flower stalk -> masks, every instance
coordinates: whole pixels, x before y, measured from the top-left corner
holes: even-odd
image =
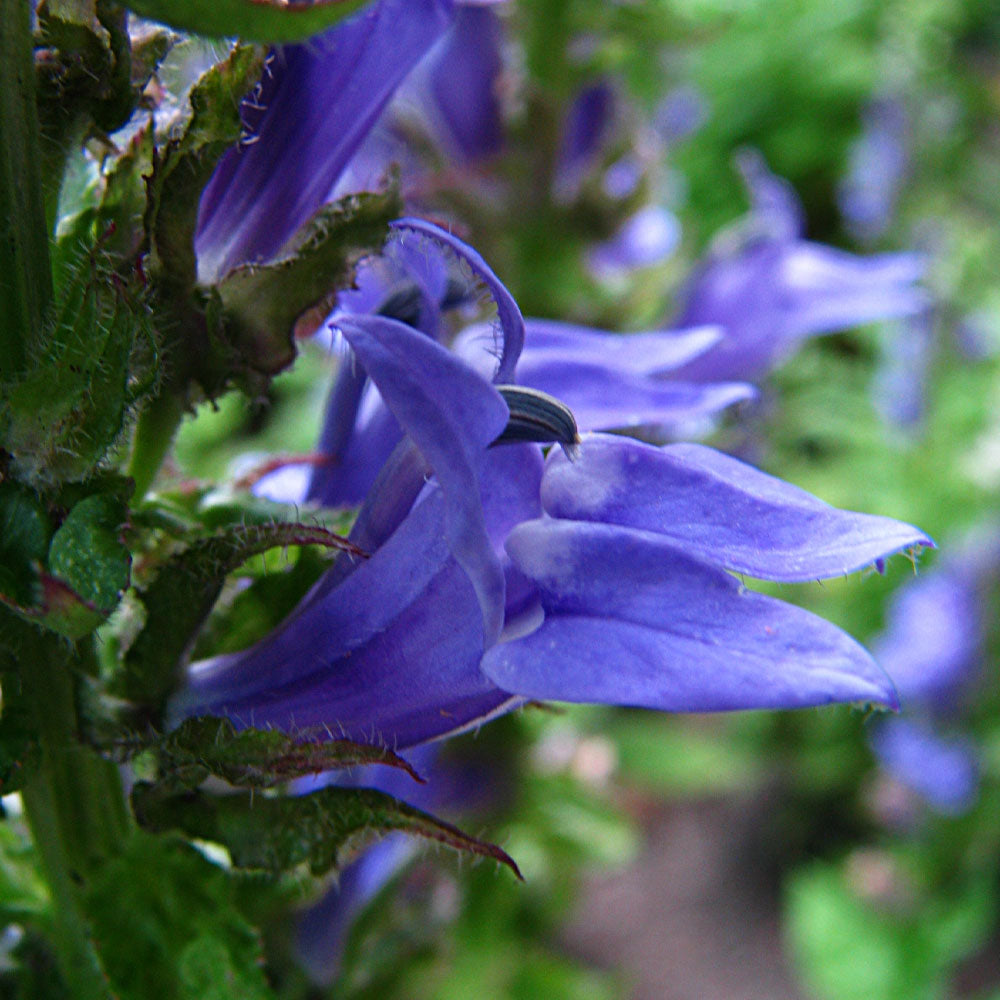
[[[0,280],[0,380],[6,381],[21,370],[25,362],[31,337],[38,331],[52,295],[52,284],[41,179],[39,134],[35,94],[29,0],[0,0],[0,111]]]
[[[21,688],[32,706],[40,749],[40,761],[27,777],[22,792],[25,811],[52,898],[54,939],[60,971],[74,998],[107,998],[111,993],[88,929],[82,898],[89,874],[122,849],[129,827],[123,792],[116,766],[80,743],[73,668],[78,657],[60,638],[26,628],[21,648]]]

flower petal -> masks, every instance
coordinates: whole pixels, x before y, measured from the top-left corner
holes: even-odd
[[[403,435],[397,421],[385,406],[376,390],[370,385],[365,389],[357,422],[353,428],[348,426],[346,436],[334,416],[335,396],[331,398],[324,424],[324,434],[319,450],[331,456],[331,464],[314,468],[309,490],[308,498],[329,507],[359,505],[373,485],[380,471]],[[327,427],[332,432],[327,439]]]
[[[437,133],[453,156],[463,162],[497,154],[502,144],[502,126],[498,82],[503,65],[501,57],[502,31],[495,12],[483,6],[460,6],[457,10],[453,26],[429,60],[432,64],[425,84],[429,98],[425,106]]]
[[[417,447],[440,482],[447,509],[446,530],[451,550],[471,579],[478,595],[489,642],[496,638],[502,625],[503,575],[487,535],[479,493],[478,469],[485,449],[503,431],[509,412],[499,393],[459,359],[425,335],[400,322],[380,316],[346,316],[338,319],[338,326],[379,391],[387,407]]]
[[[306,45],[281,47],[269,65],[256,104],[263,107],[252,143],[228,151],[203,194],[196,243],[201,281],[210,282],[240,263],[273,259],[291,236],[328,199],[335,182],[404,77],[448,26],[452,15],[451,0],[382,0]]]
[[[639,706],[671,711],[712,711],[757,708],[793,708],[839,701],[860,701],[896,705],[894,687],[862,647],[833,625],[801,609],[746,590],[731,575],[689,558],[661,537],[614,526],[542,519],[522,524],[513,531],[506,546],[516,566],[540,587],[546,621],[533,633],[490,649],[483,658],[482,671],[499,686],[526,697]]]
[[[789,582],[812,580],[852,572],[908,547],[933,544],[920,530],[889,518],[838,510],[804,491],[712,449],[697,444],[676,444],[658,448],[621,437],[590,435],[583,439],[578,460],[571,464],[558,454],[551,455],[542,485],[543,508],[555,517],[612,523],[661,534],[698,559],[761,578]]]
[[[549,393],[570,407],[581,430],[607,430],[617,428],[672,424],[716,413],[727,406],[756,396],[754,387],[741,383],[709,383],[681,382],[634,375],[597,364],[573,362],[558,359],[542,360],[527,354],[518,367],[518,383]]]
[[[522,360],[528,357],[583,362],[600,363],[638,375],[664,374],[688,362],[717,344],[725,334],[722,328],[710,326],[679,330],[630,333],[613,333],[556,321],[531,318],[526,321],[526,337]],[[474,331],[459,338],[462,342],[473,337],[483,337],[482,331]]]
[[[733,253],[713,258],[697,272],[688,288],[685,304],[675,326],[717,324],[726,328],[727,338],[712,352],[696,359],[679,371],[677,377],[697,379],[753,378],[784,358],[800,339],[883,319],[916,314],[929,306],[928,294],[913,285],[923,272],[923,261],[914,254],[887,254],[864,258],[815,243],[756,239]]]
[[[510,704],[510,695],[497,690],[477,669],[483,649],[482,618],[477,597],[467,575],[451,556],[445,532],[446,506],[440,490],[435,488],[408,516],[388,541],[335,588],[316,600],[308,600],[276,630],[251,649],[196,663],[190,669],[188,686],[173,700],[171,719],[203,714],[223,714],[242,726],[274,726],[288,731],[321,726],[333,735],[403,748],[464,728],[486,718]]]
[[[393,223],[392,228],[404,236],[408,233],[416,234],[418,238],[428,238],[456,255],[486,287],[496,304],[498,317],[503,336],[499,361],[492,380],[499,383],[512,383],[514,379],[514,370],[524,344],[525,326],[524,319],[513,297],[479,253],[471,247],[435,224],[417,218],[404,218]]]

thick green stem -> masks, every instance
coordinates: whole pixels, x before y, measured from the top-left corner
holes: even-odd
[[[37,336],[52,294],[52,288],[41,174],[29,0],[0,0],[0,177],[0,381],[5,381],[23,369],[32,337]]]
[[[183,416],[183,409],[179,400],[167,389],[149,404],[139,418],[133,438],[132,453],[128,472],[137,483],[133,501],[138,502],[149,489],[170,447]]]
[[[52,894],[56,952],[62,974],[73,998],[109,998],[111,993],[89,933],[81,896],[90,875],[107,860],[119,853],[129,830],[122,786],[115,766],[79,743],[73,667],[77,657],[63,639],[33,631],[23,642],[19,657],[22,689],[33,708],[41,751],[41,762],[27,778],[22,793],[26,814]]]

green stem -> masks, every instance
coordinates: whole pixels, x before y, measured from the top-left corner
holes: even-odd
[[[28,357],[28,345],[39,332],[52,294],[52,284],[42,187],[29,0],[0,0],[0,185],[0,381],[6,381],[21,371]]]
[[[183,409],[179,400],[168,389],[150,403],[142,413],[138,421],[133,439],[131,460],[128,473],[137,482],[133,502],[140,501],[151,485],[169,449],[183,416]]]
[[[20,651],[22,690],[33,708],[41,751],[40,763],[27,778],[22,793],[26,814],[52,894],[56,953],[60,969],[73,998],[108,1000],[110,988],[90,936],[81,898],[89,876],[104,862],[121,851],[128,832],[126,805],[116,767],[79,743],[73,667],[76,658],[72,649],[57,637],[30,630]]]

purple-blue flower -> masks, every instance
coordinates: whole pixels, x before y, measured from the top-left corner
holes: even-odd
[[[909,125],[903,103],[897,98],[884,97],[872,101],[864,113],[861,134],[851,147],[846,175],[838,189],[838,202],[848,227],[860,240],[873,241],[882,236],[891,224],[899,193],[909,165]]]
[[[801,209],[790,187],[770,173],[758,157],[747,153],[739,162],[753,202],[751,215],[738,233],[728,235],[694,274],[687,288],[675,326],[718,325],[726,332],[722,341],[711,351],[691,361],[677,375],[691,380],[754,379],[787,357],[806,338],[887,318],[913,315],[927,308],[928,295],[914,284],[923,273],[923,261],[916,254],[898,253],[861,257],[802,238]]]
[[[967,811],[977,799],[979,779],[979,751],[974,741],[962,731],[962,706],[970,688],[981,674],[988,588],[995,579],[1000,557],[995,526],[984,526],[953,547],[931,570],[900,588],[889,606],[885,632],[873,643],[875,658],[893,679],[901,698],[902,716],[878,721],[871,733],[871,744],[883,767],[900,782],[922,796],[935,810],[952,815]]]
[[[274,259],[291,237],[323,204],[346,192],[373,186],[406,151],[391,135],[391,125],[372,131],[405,80],[419,92],[423,112],[452,155],[471,157],[492,151],[499,141],[499,115],[494,82],[499,69],[499,28],[492,10],[440,0],[379,0],[360,13],[306,44],[279,47],[271,54],[258,90],[242,105],[248,138],[224,156],[201,198],[196,245],[200,280],[210,283],[239,264]]]
[[[490,380],[419,328],[384,314],[340,314],[334,321],[354,353],[347,365],[371,379],[403,434],[369,490],[350,537],[372,557],[335,564],[285,623],[251,649],[193,664],[172,715],[224,714],[240,725],[313,727],[402,748],[462,730],[530,698],[601,702],[682,711],[801,706],[848,700],[895,706],[894,688],[868,654],[846,634],[806,611],[748,590],[732,572],[785,582],[849,573],[901,549],[929,543],[919,530],[888,519],[838,511],[806,493],[707,448],[685,444],[659,448],[618,436],[585,435],[575,463],[553,448],[546,461],[538,444],[493,445],[508,419],[507,405]],[[486,285],[497,304],[498,336],[491,374],[499,383],[513,379],[525,330],[516,304],[477,253],[426,222],[404,221],[398,229],[409,250],[456,256]],[[624,370],[639,359],[624,347],[618,361]],[[349,424],[357,411],[346,405],[339,412]],[[647,402],[641,395],[631,404],[640,416]]]
[[[669,429],[752,397],[756,390],[743,383],[684,382],[671,377],[674,370],[718,342],[721,332],[716,328],[620,335],[548,320],[501,322],[507,330],[516,325],[524,342],[516,361],[496,373],[498,341],[494,323],[472,324],[455,337],[451,348],[485,377],[539,389],[562,400],[572,409],[581,430],[602,430],[650,425]],[[409,323],[434,339],[446,339],[452,326],[446,316],[468,306],[475,297],[460,267],[443,255],[441,247],[403,228],[403,237],[390,240],[383,256],[365,261],[359,269],[358,288],[341,294],[331,322],[335,327],[340,317],[372,312],[406,317]],[[381,467],[402,437],[400,425],[362,369],[342,363],[330,397],[318,449],[329,461],[313,470],[307,498],[332,506],[357,504],[366,495]],[[493,294],[506,302],[510,294],[492,278]],[[475,264],[473,272],[485,276],[482,264]]]

